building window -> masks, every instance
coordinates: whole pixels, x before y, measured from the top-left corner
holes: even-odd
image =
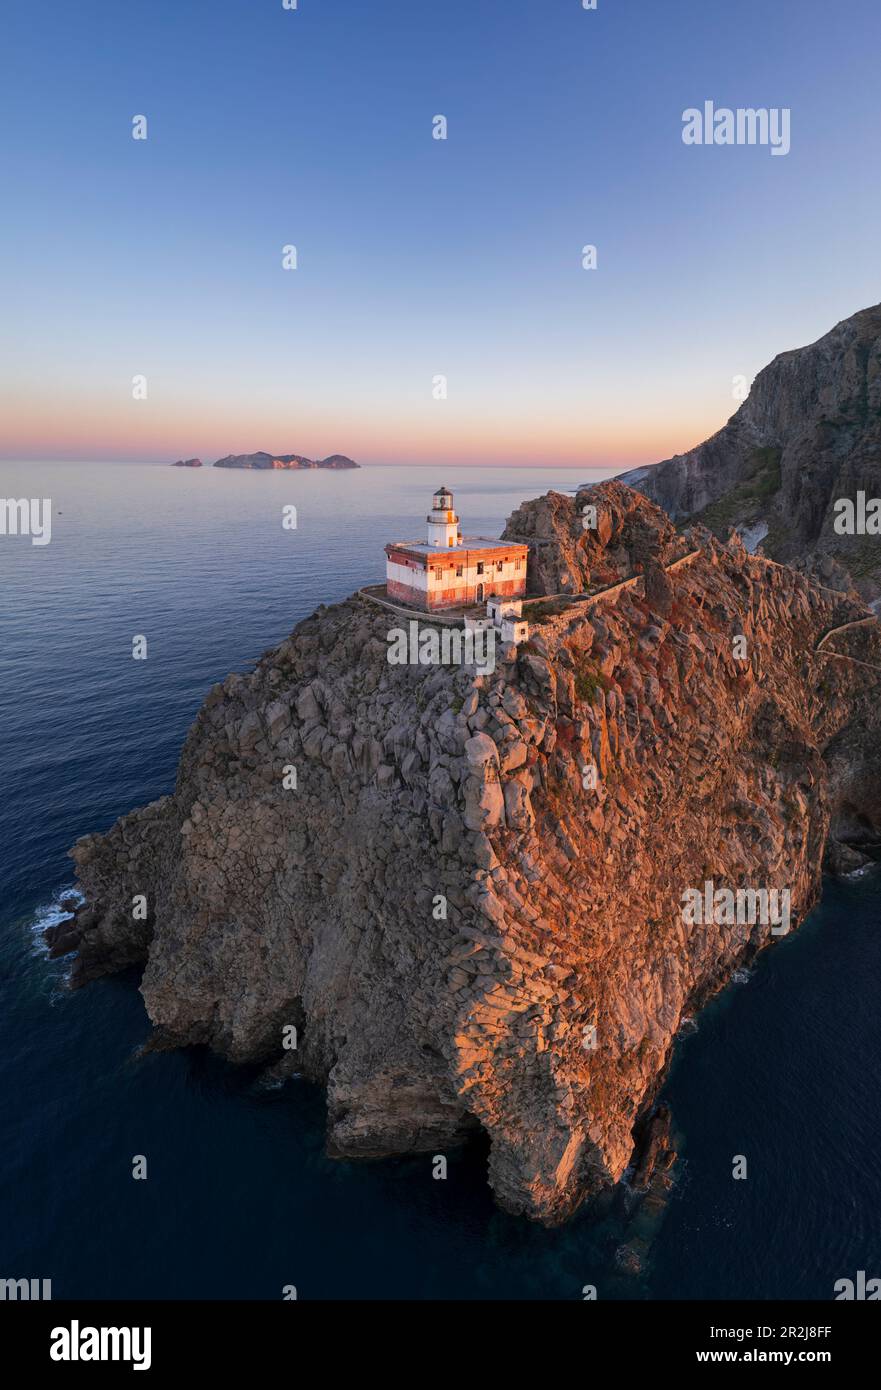
[[[478,575],[482,575],[484,572],[484,566],[483,562],[478,562],[476,567],[476,571]]]
[[[515,570],[520,570],[521,566],[521,561],[519,558],[515,560]]]
[[[435,579],[441,579],[443,572],[442,567],[433,567],[433,574]]]
[[[496,564],[497,572],[501,572],[503,568],[503,561],[499,560]]]
[[[463,566],[459,564],[456,568],[456,577],[463,577]]]

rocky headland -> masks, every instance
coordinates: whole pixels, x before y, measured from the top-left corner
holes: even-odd
[[[881,535],[837,532],[835,502],[863,493],[869,498],[881,498],[881,304],[855,313],[811,345],[780,354],[757,375],[746,400],[722,429],[695,449],[653,466],[621,475],[621,479],[659,504],[675,521],[701,522],[723,538],[734,525],[751,545],[776,560],[798,564],[833,588],[851,583],[870,601],[881,596]]]
[[[199,468],[203,466],[201,459],[197,458],[191,458],[186,460],[182,459],[174,462],[171,466],[181,468]]]
[[[361,595],[315,612],[247,675],[233,674],[210,691],[185,741],[174,793],[121,818],[106,834],[86,835],[71,851],[86,902],[50,936],[54,954],[73,952],[72,984],[137,964],[157,1046],[206,1045],[235,1062],[259,1063],[277,1078],[296,1072],[326,1087],[328,1152],[345,1159],[446,1150],[480,1127],[489,1138],[488,1181],[503,1208],[554,1225],[631,1173],[644,1185],[655,1162],[670,1165],[669,1116],[656,1102],[679,1027],[775,936],[766,922],[685,923],[682,893],[706,885],[790,890],[793,929],[819,898],[822,865],[850,869],[867,861],[880,837],[879,747],[881,636],[862,603],[694,526],[680,536],[654,504],[614,482],[566,498],[554,493],[519,508],[507,529],[530,543],[542,592],[578,594],[610,582],[608,593],[532,606],[529,642],[503,648],[493,675],[463,666],[389,665],[387,637],[396,617]],[[585,507],[596,507],[597,528],[584,530]],[[297,1029],[297,1051],[283,1045],[289,1027]]]
[[[360,468],[359,464],[346,456],[335,454],[319,460],[315,460],[294,454],[271,454],[260,451],[255,453],[243,455],[229,455],[216,461],[213,466],[217,468],[267,470],[329,469],[336,470]]]
[[[526,544],[530,547],[527,577],[527,596],[574,595],[618,582],[652,564],[667,564],[689,551],[689,542],[657,507],[631,488],[610,482],[596,487],[582,487],[575,502],[570,496],[553,492],[522,505],[509,517],[501,539]]]

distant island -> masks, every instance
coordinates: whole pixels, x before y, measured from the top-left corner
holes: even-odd
[[[199,468],[203,466],[201,459],[197,458],[185,459],[181,459],[172,464],[171,466],[179,468]]]
[[[216,461],[213,466],[217,468],[271,470],[302,469],[353,469],[361,466],[346,456],[335,454],[319,460],[314,460],[294,454],[281,454],[275,455],[261,451],[252,454],[230,455]]]

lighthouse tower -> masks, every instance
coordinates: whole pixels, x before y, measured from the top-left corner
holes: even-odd
[[[453,495],[443,486],[433,494],[431,513],[427,517],[427,540],[429,547],[445,549],[455,547],[461,544],[459,532],[459,519],[453,508]]]

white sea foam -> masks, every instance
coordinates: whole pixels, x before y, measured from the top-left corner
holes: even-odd
[[[50,901],[39,906],[35,909],[30,927],[34,940],[34,955],[47,955],[49,950],[43,934],[48,928],[56,925],[71,916],[69,911],[61,906],[62,902],[73,901],[78,907],[84,900],[84,895],[72,886],[67,886],[58,890]]]

